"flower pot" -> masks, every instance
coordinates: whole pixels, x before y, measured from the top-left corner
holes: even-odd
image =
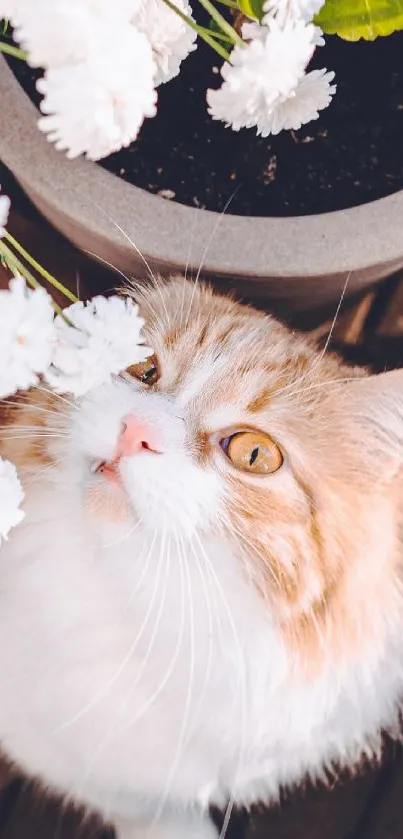
[[[203,275],[215,278],[221,287],[236,288],[240,294],[289,315],[315,308],[321,309],[337,304],[348,277],[347,294],[353,294],[379,281],[403,266],[403,192],[355,208],[318,215],[287,218],[254,218],[219,214],[178,204],[148,193],[123,181],[97,165],[82,159],[71,161],[54,149],[36,127],[37,111],[0,55],[0,96],[3,117],[0,134],[0,157],[44,216],[74,244],[129,275],[147,275],[147,265],[162,272],[191,270],[193,276],[201,266]]]

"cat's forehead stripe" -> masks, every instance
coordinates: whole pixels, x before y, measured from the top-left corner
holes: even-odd
[[[272,389],[265,387],[257,393],[255,397],[252,398],[247,407],[247,411],[251,413],[259,413],[268,407],[269,403],[272,398]]]
[[[184,405],[186,405],[198,396],[211,381],[213,373],[212,370],[212,363],[210,358],[205,358],[203,361],[198,358],[197,363],[193,365],[186,375],[180,395],[180,402]]]
[[[238,424],[240,420],[240,412],[239,408],[236,404],[232,405],[224,404],[207,413],[206,424],[211,432],[212,431]]]

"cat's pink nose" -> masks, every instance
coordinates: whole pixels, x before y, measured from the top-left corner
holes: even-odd
[[[159,437],[158,433],[144,421],[139,419],[132,415],[126,415],[122,422],[122,429],[118,438],[117,445],[117,459],[127,456],[131,456],[145,449],[157,453],[161,452]]]

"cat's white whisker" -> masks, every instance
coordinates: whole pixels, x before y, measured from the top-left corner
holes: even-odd
[[[191,578],[189,571],[187,559],[184,555],[183,542],[182,543],[183,568],[187,587],[187,596],[189,615],[189,668],[184,708],[181,724],[171,767],[168,773],[158,806],[151,825],[151,830],[159,820],[163,812],[171,790],[171,785],[178,767],[184,751],[194,689],[195,673],[195,630],[194,607],[194,593],[192,589]],[[182,541],[179,535],[178,537],[180,542]],[[178,551],[178,557],[182,553]]]
[[[128,292],[129,288],[135,295],[138,301],[142,300],[156,320],[162,330],[165,331],[165,323],[157,316],[153,307],[151,307],[146,295],[144,294],[144,290],[140,281],[126,274],[122,271],[114,264],[105,259],[100,257],[92,251],[87,250],[84,252],[95,258],[108,267],[124,280],[124,291]],[[151,279],[155,281],[156,277],[152,276]]]
[[[77,723],[80,719],[91,711],[108,693],[127,667],[139,642],[143,636],[148,622],[151,615],[153,606],[158,592],[161,570],[164,565],[164,555],[163,550],[165,543],[165,537],[163,532],[161,539],[161,549],[156,574],[156,581],[152,597],[145,615],[134,641],[131,645],[128,652],[119,666],[107,682],[85,706],[81,708],[79,712],[56,728],[53,733],[59,734]]]
[[[181,610],[180,608],[181,620],[178,641],[174,654],[169,667],[154,693],[150,695],[138,711],[135,718],[122,728],[117,728],[118,719],[122,717],[134,693],[139,680],[139,675],[138,673],[134,684],[126,695],[119,709],[119,713],[114,716],[113,724],[108,726],[108,735],[101,742],[91,760],[91,764],[87,769],[84,782],[80,785],[80,798],[84,791],[84,785],[88,780],[101,754],[107,747],[110,743],[114,734],[118,735],[128,730],[140,719],[144,716],[157,699],[167,683],[174,669],[183,640],[184,615],[183,584],[183,578],[181,578],[182,582],[181,589]]]
[[[156,308],[149,300],[149,290],[138,283],[131,283],[133,292],[140,306],[146,307],[146,311],[143,313],[147,321],[147,311],[151,315],[150,319],[154,321],[154,327],[161,331],[162,335],[166,330],[166,324],[163,318],[157,313]]]
[[[33,432],[17,435],[8,435],[2,439],[4,442],[8,442],[18,440],[34,440],[32,441],[43,439],[62,439],[68,437],[68,435],[64,433],[44,433]]]
[[[70,398],[66,395],[59,394],[42,384],[36,385],[36,389],[49,395],[53,398],[55,398],[65,404],[71,409],[76,411],[80,410],[79,406]]]
[[[75,271],[76,279],[76,295],[79,300],[80,298],[80,287],[81,281],[80,272],[78,267],[76,267],[76,273]]]
[[[150,708],[157,700],[168,683],[174,670],[179,657],[184,638],[185,616],[184,581],[183,562],[187,560],[179,552],[177,556],[179,561],[180,577],[180,594],[179,609],[180,619],[178,633],[178,638],[169,665],[155,690],[149,695],[144,703],[136,712],[135,716],[130,719],[127,725],[124,726],[123,731],[126,731],[134,726],[139,720],[143,718]]]
[[[54,416],[63,416],[68,417],[71,415],[66,412],[60,411],[60,409],[56,410],[33,404],[22,397],[21,396],[21,401],[6,399],[0,401],[0,403],[3,403],[4,408],[15,408],[19,409],[24,408],[34,411]]]
[[[184,274],[185,282],[188,278],[188,272],[191,259],[191,253],[197,224],[199,217],[198,213],[194,213],[190,230],[189,243],[188,247],[186,260]],[[182,309],[181,307],[180,322],[181,327],[182,325]],[[185,290],[185,283],[184,288]]]
[[[186,286],[184,283],[182,294],[180,311],[179,322],[179,327],[181,331],[183,327],[184,306],[186,293]]]
[[[347,275],[338,303],[335,314],[332,321],[326,341],[322,351],[317,357],[314,363],[305,374],[304,372],[298,382],[299,386],[303,384],[307,379],[311,379],[320,366],[327,351],[331,341],[345,296],[347,291],[352,272],[350,271]],[[282,394],[287,393],[287,388],[293,387],[293,383],[288,386],[285,386],[281,391]]]
[[[41,469],[37,470],[38,469],[32,470],[25,475],[24,476],[24,485],[31,486],[36,482],[40,481],[46,473],[56,470],[58,466],[61,466],[61,460],[53,458],[51,463]]]
[[[234,774],[231,795],[225,813],[222,827],[219,839],[224,839],[228,828],[233,809],[235,804],[236,786],[244,764],[246,747],[246,666],[244,654],[233,616],[226,597],[211,562],[208,557],[197,533],[195,533],[195,538],[204,557],[206,564],[215,583],[227,615],[229,625],[233,634],[235,645],[239,656],[238,663],[239,668],[238,673],[238,681],[240,696],[240,732],[239,755]]]
[[[186,282],[188,279],[188,274],[193,243],[197,222],[199,217],[197,213],[193,213],[193,219],[192,224],[190,232],[188,250],[187,255],[184,275],[185,283],[183,284],[183,288],[180,311],[179,318],[179,324],[181,330],[183,326],[184,303],[185,301],[186,286]],[[192,272],[191,277],[192,279]]]
[[[273,392],[272,397],[285,394],[289,400],[301,396],[307,393],[311,393],[312,391],[321,390],[337,385],[351,383],[352,381],[356,382],[366,380],[367,376],[354,376],[353,380],[351,376],[342,376],[334,379],[330,379],[310,384],[305,387],[299,387],[298,385],[294,391],[288,392],[283,389],[278,390]]]
[[[214,625],[212,603],[212,597],[209,596],[209,592],[202,565],[198,555],[194,547],[193,538],[190,543],[190,548],[199,574],[205,601],[207,613],[207,624],[208,648],[206,668],[203,686],[197,701],[191,725],[188,727],[188,731],[184,743],[184,751],[190,741],[193,734],[197,727],[198,720],[209,685],[210,676],[212,671],[213,655]],[[218,617],[214,612],[214,618]]]
[[[348,287],[352,273],[350,270],[347,275],[341,294],[335,314],[333,319],[331,325],[325,344],[321,353],[315,365],[314,366],[314,370],[320,364],[324,357],[330,344],[333,334],[340,312]]]
[[[237,186],[226,202],[224,208],[218,215],[203,251],[199,266],[193,284],[193,288],[188,310],[187,317],[185,323],[185,329],[187,328],[194,300],[194,298],[199,281],[201,273],[204,267],[207,256],[212,243],[218,231],[223,218],[226,212],[240,188],[241,184],[238,184]]]
[[[161,613],[165,604],[165,595],[169,570],[169,556],[164,555],[165,544],[164,531],[161,537],[161,546],[153,595],[143,622],[137,635],[119,669],[115,674],[107,689],[109,691],[121,676],[133,657],[139,642],[145,630],[152,613],[153,606],[159,593],[160,573],[164,567],[164,586],[156,621],[157,628],[153,630],[154,638],[158,631]],[[125,694],[112,720],[108,720],[108,726],[104,736],[93,753],[89,762],[77,793],[81,797],[97,762],[102,754],[112,741],[115,735],[119,734],[121,730],[118,726],[119,721],[125,712],[146,667],[148,662],[143,658],[140,669],[136,674],[136,678],[130,688]],[[155,542],[155,534],[145,563],[147,567]],[[151,653],[154,641],[150,639],[148,648]],[[132,602],[134,593],[133,591],[128,605]],[[138,590],[137,583],[134,591]]]
[[[256,556],[262,559],[265,568],[269,571],[277,590],[281,590],[282,586],[281,578],[277,575],[271,565],[262,554],[250,540],[233,522],[228,527],[228,523],[222,522],[230,534],[232,534],[240,541],[250,549],[251,553],[251,557]],[[251,572],[249,563],[247,567],[250,579],[251,577]],[[276,538],[280,538],[280,534],[276,533]]]
[[[100,543],[100,548],[104,550],[114,547],[120,546],[130,538],[136,531],[140,527],[142,523],[141,519],[137,520],[139,521],[135,521],[133,525],[120,537],[116,541],[105,543]]]
[[[153,287],[158,294],[165,318],[165,320],[161,321],[164,331],[169,330],[171,321],[166,304],[164,295],[162,290],[164,286],[164,282],[159,276],[152,273],[150,277]]]
[[[167,542],[166,535],[166,530],[164,529],[161,536],[161,546],[159,563],[164,570],[162,590],[155,620],[146,648],[145,654],[142,658],[141,663],[136,673],[136,678],[130,688],[129,694],[132,696],[142,677],[147,668],[160,627],[163,614],[166,603],[166,597],[171,561],[171,555],[168,541],[168,550],[166,551]],[[152,608],[159,592],[159,581],[161,576],[157,571],[158,587],[156,585],[146,614],[135,641],[130,650],[130,658],[137,647],[140,638],[144,635],[146,627],[152,614]]]
[[[150,278],[153,282],[154,286],[160,297],[165,313],[167,321],[165,325],[169,326],[169,319],[168,312],[163,295],[162,295],[158,280],[148,261],[136,244],[122,227],[110,215],[103,207],[94,202],[97,209],[105,215],[113,225],[117,229],[130,245],[140,258],[147,270]]]
[[[101,263],[102,264],[108,267],[117,274],[129,285],[132,283],[132,278],[127,275],[122,271],[113,263],[93,252],[87,249],[84,249],[84,253],[85,253]]]
[[[12,425],[6,425],[0,426],[0,433],[2,434],[7,433],[28,431],[29,432],[40,432],[49,433],[47,432],[61,433],[65,431],[64,429],[59,426],[42,425],[20,425],[14,424]],[[65,433],[67,434],[67,430]]]

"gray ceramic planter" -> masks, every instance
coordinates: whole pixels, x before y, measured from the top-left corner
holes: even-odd
[[[183,271],[187,265],[195,272],[202,263],[205,275],[216,277],[223,285],[234,286],[247,297],[273,302],[291,313],[337,302],[349,274],[348,292],[352,293],[370,285],[403,266],[403,192],[353,209],[315,216],[296,218],[252,218],[217,214],[184,206],[147,193],[122,181],[95,164],[82,160],[71,161],[53,148],[36,127],[37,112],[0,55],[0,100],[1,106],[0,157],[44,216],[77,246],[112,264],[126,274],[145,273],[144,261],[139,257],[140,252],[153,269]]]

